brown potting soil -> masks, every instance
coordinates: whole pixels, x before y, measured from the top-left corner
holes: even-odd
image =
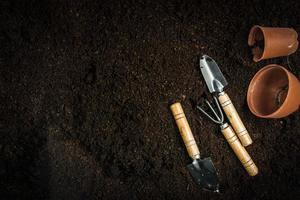
[[[249,111],[246,101],[247,88],[251,79],[259,69],[269,63],[277,63],[290,69],[299,79],[300,71],[300,55],[299,51],[289,57],[289,63],[285,57],[254,63],[247,40],[249,30],[255,24],[280,27],[292,27],[300,33],[300,1],[171,1],[98,1],[13,1],[5,0],[0,2],[0,85],[1,89],[0,144],[0,199],[211,199],[296,199],[299,195],[299,180],[300,112],[295,113],[283,119],[274,120],[257,118]],[[217,61],[229,84],[226,90],[244,122],[253,140],[253,144],[246,148],[259,168],[259,176],[249,177],[223,137],[218,126],[196,111],[192,102],[200,102],[203,96],[210,96],[199,69],[199,57],[203,54],[208,54]],[[193,181],[186,168],[190,161],[169,108],[170,104],[176,101],[181,102],[203,157],[211,157],[218,172],[221,186],[221,193],[217,194],[201,190]]]

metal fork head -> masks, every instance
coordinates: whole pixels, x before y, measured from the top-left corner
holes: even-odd
[[[198,111],[199,110],[209,118],[209,119],[218,124],[223,124],[224,122],[224,118],[222,110],[216,97],[214,96],[215,103],[217,106],[218,114],[216,111],[212,106],[208,100],[206,98],[205,101],[206,103],[214,115],[214,117],[207,113],[204,109],[199,106],[197,106]]]

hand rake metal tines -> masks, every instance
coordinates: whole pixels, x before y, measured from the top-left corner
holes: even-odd
[[[201,111],[204,114],[211,120],[216,123],[221,125],[221,126],[227,124],[227,123],[224,124],[224,116],[222,110],[216,97],[215,96],[213,97],[216,103],[218,110],[219,116],[216,111],[212,106],[210,102],[206,99],[205,98],[205,102],[213,113],[216,118],[216,119],[206,112],[204,109],[197,105],[197,109]]]

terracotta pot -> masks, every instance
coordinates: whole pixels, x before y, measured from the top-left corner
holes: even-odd
[[[257,72],[251,81],[248,90],[247,97],[247,101],[249,108],[253,114],[259,117],[264,118],[281,118],[286,116],[290,114],[298,109],[300,104],[300,83],[298,79],[290,72],[283,67],[275,64],[271,64],[266,66]]]
[[[264,59],[277,57],[290,55],[296,51],[298,47],[298,39],[297,41],[298,34],[294,29],[290,28],[283,28],[263,27],[255,25],[251,29],[248,38],[248,45],[252,47],[253,61],[257,62]]]

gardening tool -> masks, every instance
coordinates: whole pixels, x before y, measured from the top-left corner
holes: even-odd
[[[197,106],[197,110],[198,109],[210,119],[214,122],[218,124],[220,124],[221,131],[229,144],[236,155],[242,164],[243,166],[250,176],[253,176],[257,175],[258,171],[257,167],[248,153],[245,148],[240,142],[232,128],[228,123],[224,122],[224,117],[218,101],[216,97],[214,95],[214,99],[218,108],[219,116],[212,106],[208,100],[205,100],[206,103],[216,118],[216,119],[207,113],[204,109],[199,106]]]
[[[219,192],[219,183],[216,170],[210,157],[209,158],[201,159],[199,150],[187,120],[181,105],[180,103],[175,103],[170,106],[170,108],[176,121],[176,123],[179,129],[180,133],[185,145],[189,155],[193,160],[192,164],[187,165],[188,170],[197,184],[202,188],[215,192]]]
[[[280,118],[285,117],[294,112],[298,110],[300,105],[300,83],[298,79],[289,71],[283,67],[275,64],[271,64],[266,66],[257,72],[251,81],[248,90],[247,97],[247,101],[250,111],[255,115],[259,117],[266,118]]]
[[[216,62],[210,57],[206,55],[203,55],[200,60],[200,68],[203,76],[210,92],[210,93],[214,93],[217,96],[220,103],[225,113],[243,145],[243,146],[247,146],[251,144],[252,144],[252,140],[248,132],[240,118],[237,112],[228,95],[224,92],[224,87],[228,85],[228,84],[225,78],[219,68]]]
[[[253,61],[257,62],[264,59],[290,55],[296,51],[298,47],[298,39],[297,41],[298,36],[297,32],[291,28],[268,27],[264,27],[256,25],[251,28],[248,38],[248,45],[252,47]]]

